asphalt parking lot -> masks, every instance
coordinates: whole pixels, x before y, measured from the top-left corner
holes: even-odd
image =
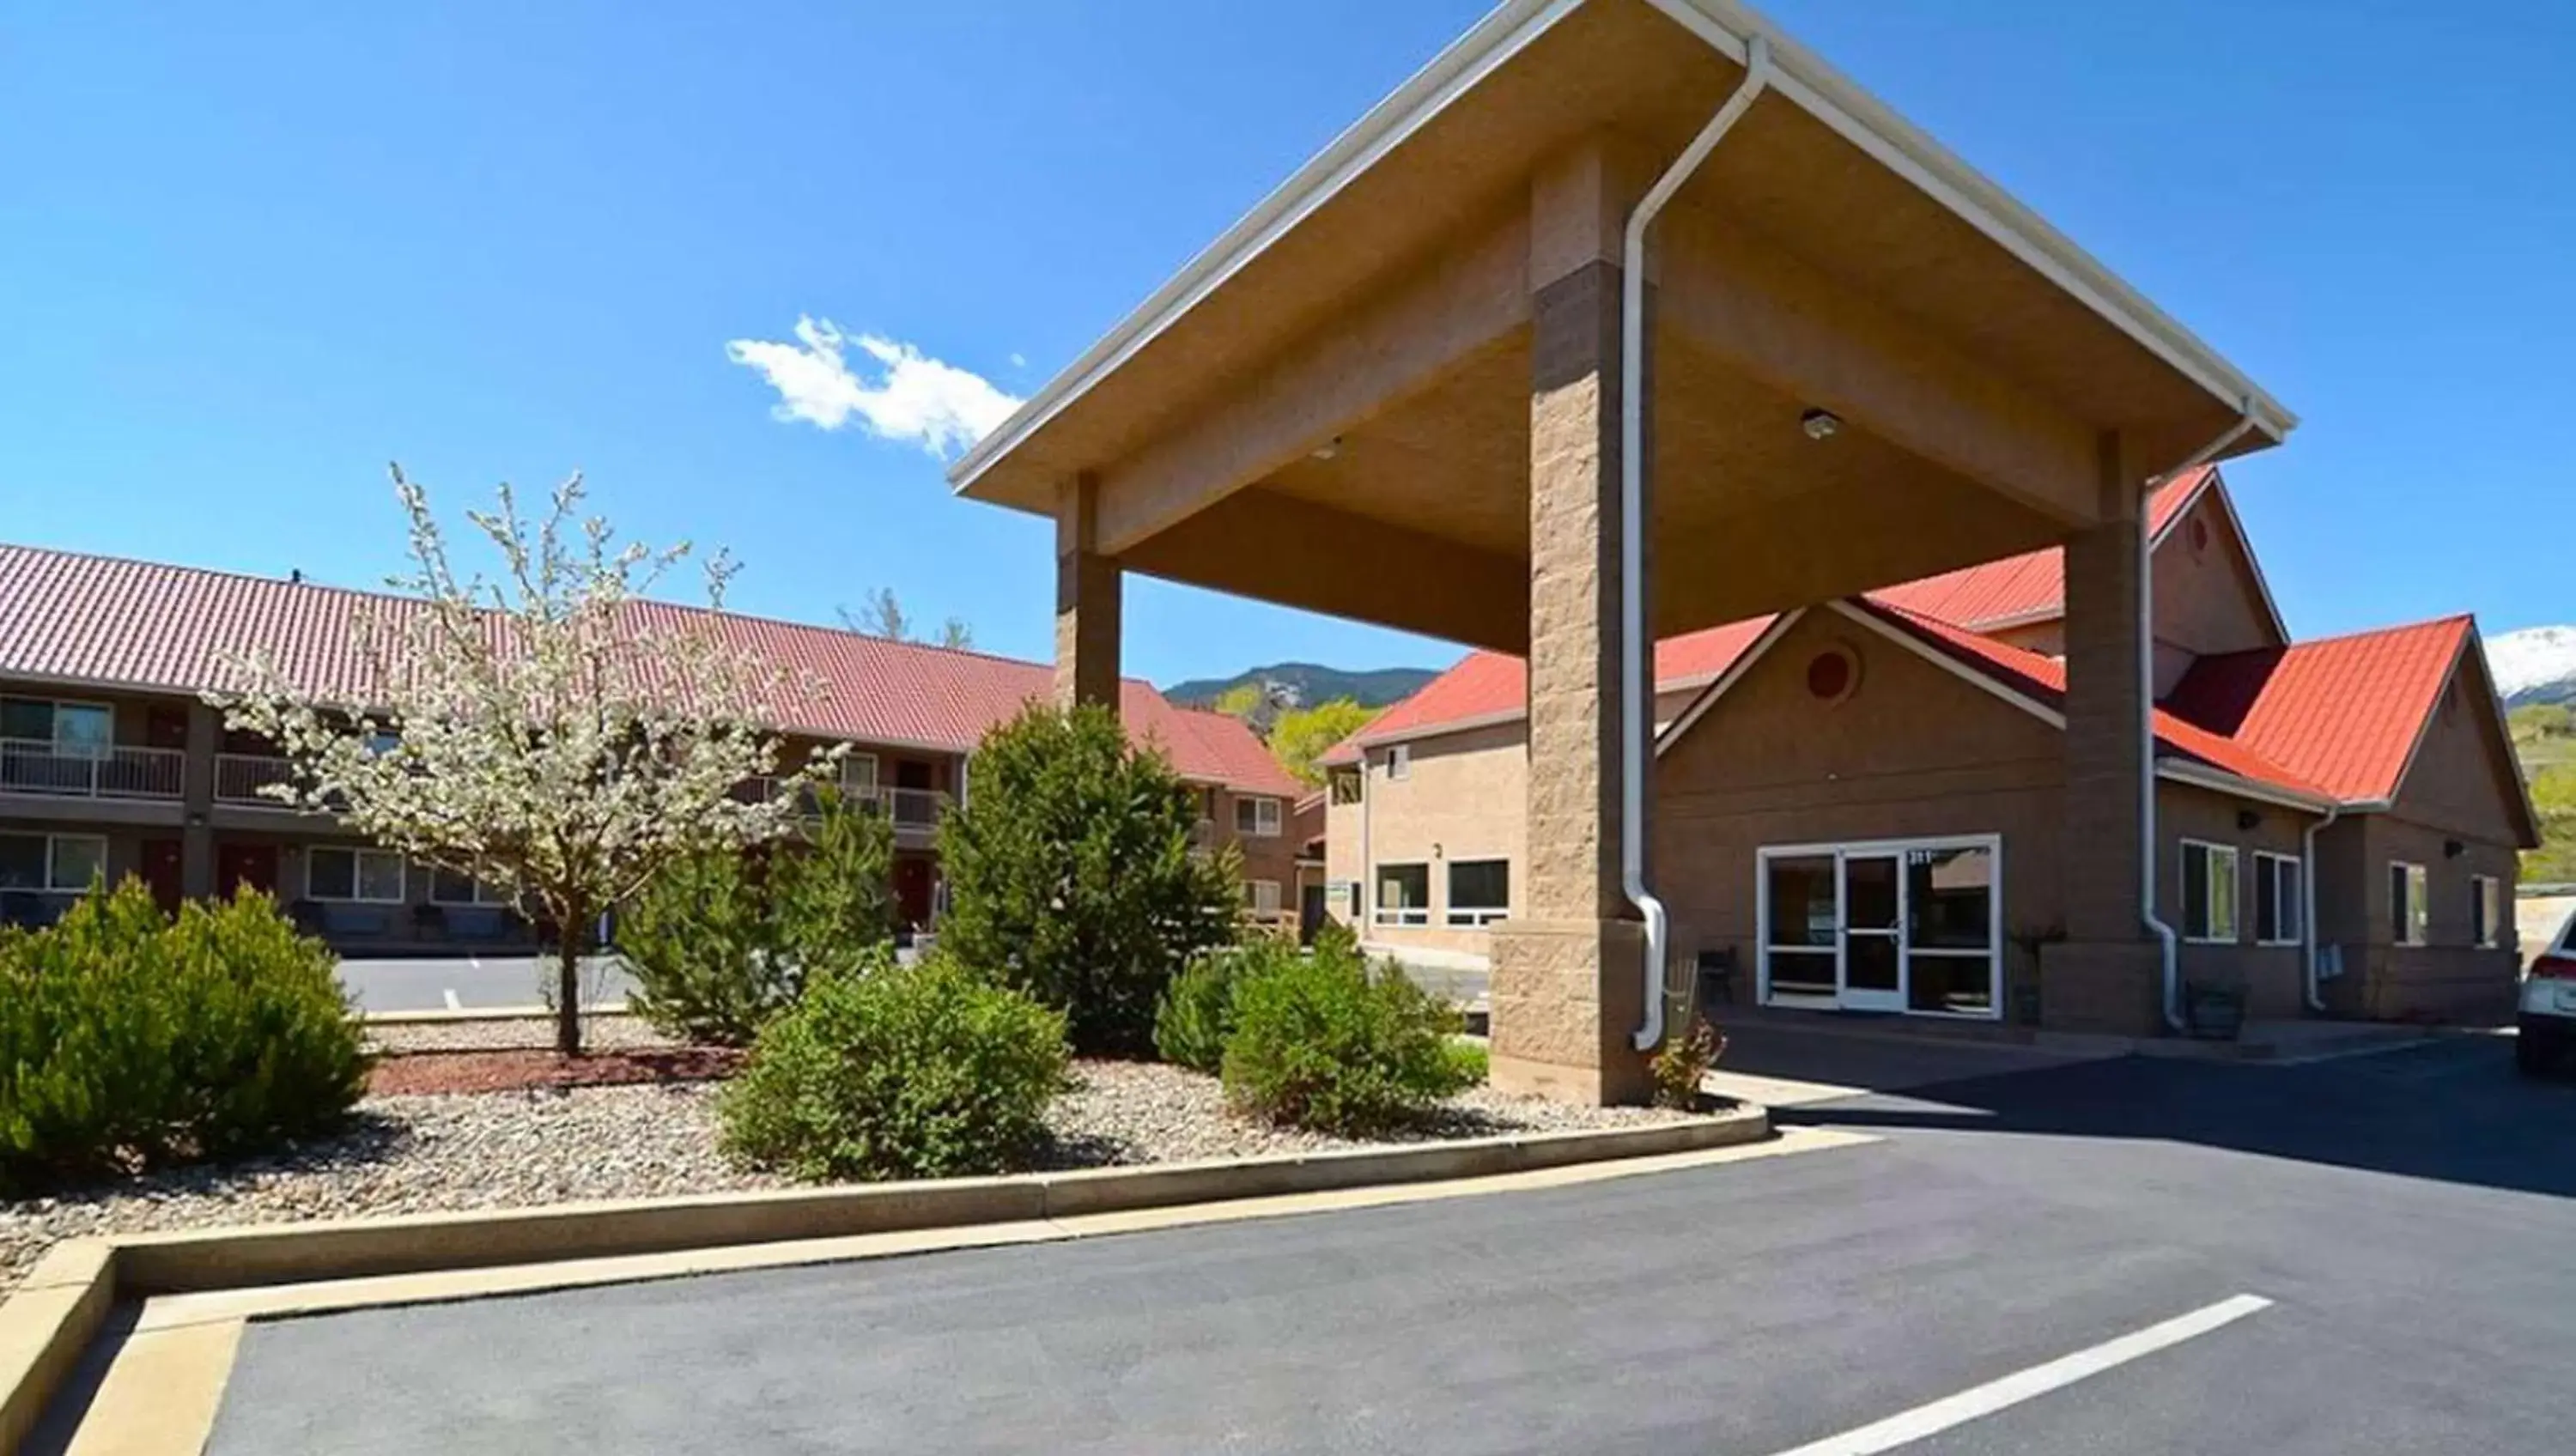
[[[1834,1075],[1883,1090],[1785,1111],[1782,1118],[1882,1134],[1868,1146],[1547,1190],[1107,1238],[254,1324],[243,1343],[210,1449],[217,1453],[509,1451],[982,1451],[1987,1453],[2567,1451],[2566,1354],[2576,1334],[2576,1084],[2517,1081],[2502,1039],[2469,1038],[2289,1068],[2124,1058],[2071,1064],[1962,1051],[1936,1063],[1832,1047]],[[1791,1033],[1749,1032],[1738,1049],[1777,1077],[1805,1070]]]
[[[451,956],[350,958],[340,961],[339,978],[360,1010],[371,1013],[421,1011],[485,1011],[542,1006],[552,989],[557,968],[549,958],[521,955],[487,956],[464,954]],[[622,1008],[633,984],[614,956],[585,958],[583,1005],[596,1008]]]

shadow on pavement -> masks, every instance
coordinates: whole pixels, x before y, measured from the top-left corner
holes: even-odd
[[[1775,1110],[1776,1122],[1888,1130],[1916,1129],[2164,1140],[2407,1176],[2562,1196],[2576,1196],[2576,1079],[2529,1080],[2514,1073],[2509,1040],[2478,1036],[2300,1066],[2225,1064],[2132,1056],[1914,1086],[1902,1091]]]

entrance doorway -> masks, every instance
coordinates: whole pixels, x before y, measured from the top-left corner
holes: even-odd
[[[933,861],[927,857],[904,855],[895,857],[892,868],[892,884],[899,923],[917,930],[926,928],[932,919],[935,874]]]
[[[141,842],[139,860],[140,874],[158,907],[166,914],[175,916],[180,909],[183,887],[183,848],[181,840],[169,838],[152,838]]]
[[[1761,1000],[1772,1005],[1992,1019],[2000,1015],[2001,944],[2000,837],[1981,836],[1951,839],[1771,847],[1759,850],[1757,876]]]
[[[273,844],[241,843],[222,843],[217,846],[215,892],[217,898],[230,899],[242,885],[276,898],[279,878],[279,849]]]

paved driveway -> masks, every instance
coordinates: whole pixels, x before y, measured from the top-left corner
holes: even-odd
[[[2287,1069],[2128,1059],[2044,1066],[1799,1107],[1783,1117],[1883,1132],[1875,1145],[1565,1188],[1261,1222],[255,1325],[249,1333],[210,1448],[216,1453],[853,1451],[1856,1453],[2420,1452],[2564,1453],[2570,1444],[2565,1374],[2576,1318],[2576,1086],[2517,1083],[2500,1040],[2470,1039]]]
[[[370,1012],[523,1008],[542,1005],[553,984],[557,969],[551,959],[524,955],[468,956],[351,958],[340,961],[339,978],[361,1009]],[[586,958],[583,972],[585,1005],[622,1007],[633,984],[614,956]]]

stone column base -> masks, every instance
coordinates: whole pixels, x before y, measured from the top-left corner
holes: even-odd
[[[1642,1010],[1640,968],[1644,950],[1644,926],[1634,921],[1559,921],[1511,920],[1497,925],[1492,932],[1489,998],[1491,1034],[1490,1081],[1499,1090],[1592,1105],[1642,1104],[1652,1095],[1646,1059],[1629,1044]]]
[[[2165,1028],[2162,1010],[2162,951],[2154,940],[2126,940],[2113,942],[2056,942],[2041,947],[2041,1010],[2045,1030],[2136,1037],[2160,1035]]]

